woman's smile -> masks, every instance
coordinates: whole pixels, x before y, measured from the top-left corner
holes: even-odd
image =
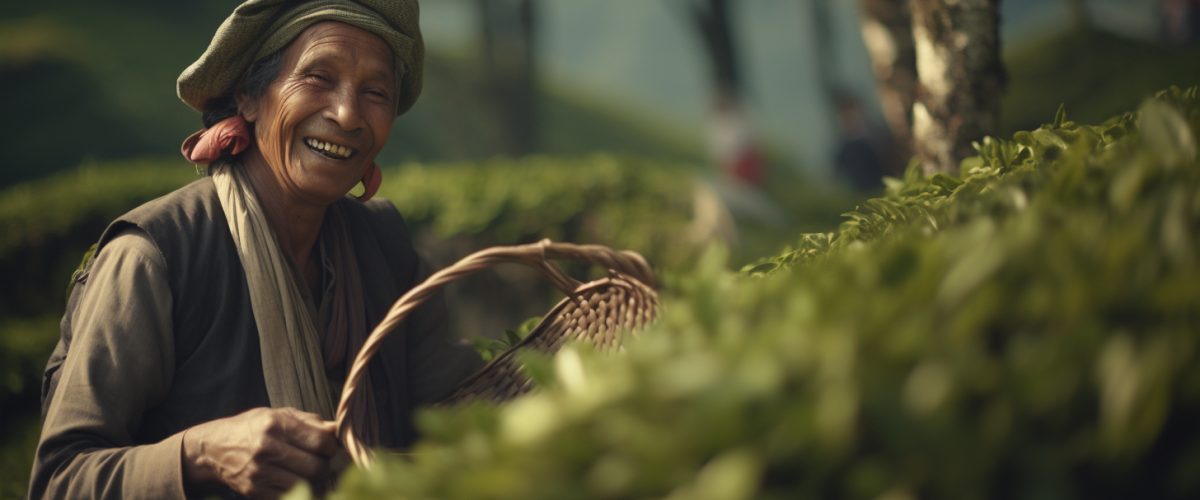
[[[253,122],[259,148],[266,167],[273,171],[277,184],[295,198],[318,204],[328,204],[340,199],[368,172],[380,150],[387,141],[394,117],[394,73],[391,49],[382,39],[368,31],[347,24],[325,21],[308,27],[285,51],[280,73],[258,101],[243,98],[241,111],[248,122]]]
[[[315,138],[309,137],[304,140],[305,145],[311,150],[328,158],[336,160],[346,160],[354,157],[358,152],[357,150],[348,146],[341,145],[334,142],[324,141]]]

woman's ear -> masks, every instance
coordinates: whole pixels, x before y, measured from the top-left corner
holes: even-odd
[[[247,123],[253,123],[257,120],[258,106],[258,102],[250,98],[244,93],[238,92],[235,97],[238,107],[239,115],[240,113]]]

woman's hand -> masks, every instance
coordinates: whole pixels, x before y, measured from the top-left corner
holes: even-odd
[[[304,480],[320,490],[329,474],[329,462],[339,448],[336,436],[336,423],[324,421],[317,415],[290,408],[256,408],[235,416],[204,423],[188,429],[183,436],[183,476],[187,483],[197,485],[224,483],[237,492],[251,498],[275,498],[286,492],[298,482]]]

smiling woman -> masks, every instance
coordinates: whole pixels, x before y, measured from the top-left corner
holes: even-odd
[[[320,489],[330,478],[331,461],[339,448],[332,423],[334,402],[348,367],[370,331],[397,298],[430,273],[413,249],[402,218],[390,202],[370,199],[382,178],[375,159],[387,141],[394,118],[410,108],[420,91],[422,50],[415,0],[249,0],[224,22],[204,54],[178,81],[179,97],[202,113],[206,129],[185,140],[182,152],[195,163],[208,164],[208,176],[116,219],[100,238],[93,260],[78,274],[62,326],[61,339],[46,369],[43,386],[44,425],[30,484],[30,498],[177,498],[199,496],[273,498],[303,480]],[[412,442],[411,412],[415,406],[440,399],[481,364],[474,350],[447,337],[444,305],[435,299],[390,337],[352,404],[355,431],[370,445],[401,447]],[[367,189],[358,199],[346,195],[360,181]]]
[[[245,162],[252,181],[270,171],[275,177],[274,182],[259,181],[254,183],[280,188],[283,192],[259,195],[264,198],[278,196],[289,202],[324,207],[342,197],[369,171],[377,170],[373,160],[387,141],[393,122],[394,78],[391,50],[380,38],[367,31],[339,22],[325,21],[309,27],[285,50],[280,74],[259,100],[241,94],[237,97],[238,107],[247,122],[255,124],[255,140],[246,153]]]

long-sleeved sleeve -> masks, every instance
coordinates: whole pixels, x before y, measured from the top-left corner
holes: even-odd
[[[28,498],[161,498],[185,498],[181,464],[182,432],[155,443],[137,443],[136,438],[144,413],[163,401],[172,384],[175,360],[172,314],[172,294],[165,277],[166,263],[154,244],[140,230],[128,230],[105,245],[92,266],[72,314],[73,339],[47,413],[36,454]]]

